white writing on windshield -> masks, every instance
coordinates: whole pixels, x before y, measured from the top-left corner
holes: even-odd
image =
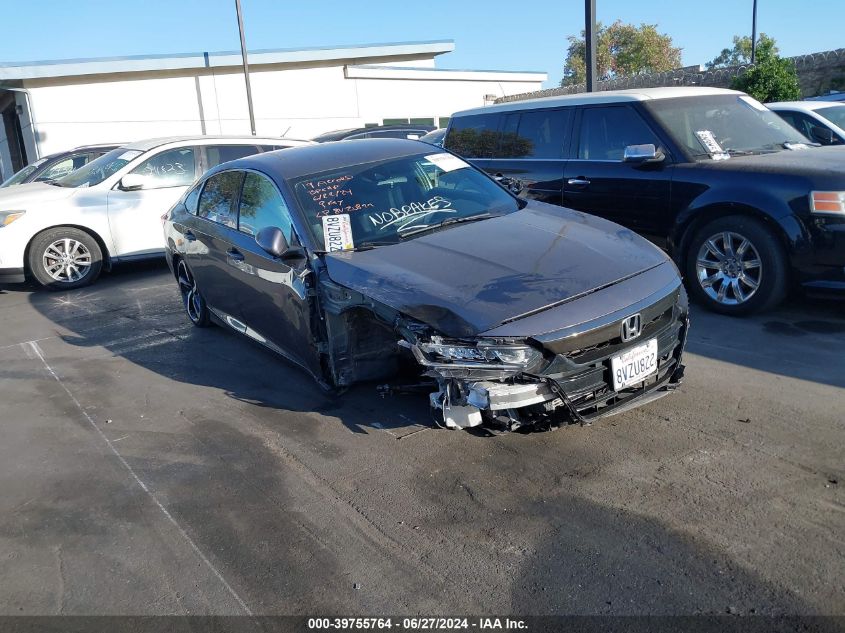
[[[373,226],[380,230],[393,226],[400,230],[407,227],[423,217],[437,213],[453,213],[457,211],[451,208],[452,202],[440,196],[435,196],[424,202],[416,202],[396,208],[392,208],[387,211],[372,213],[368,217]]]

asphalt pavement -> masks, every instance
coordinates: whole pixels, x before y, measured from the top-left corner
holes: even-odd
[[[589,426],[492,436],[430,428],[425,395],[379,396],[371,383],[335,398],[328,397],[304,374],[263,349],[218,327],[198,331],[184,317],[175,283],[164,265],[123,266],[90,288],[58,294],[23,286],[3,286],[0,297],[0,614],[524,614],[845,614],[845,459],[845,303],[795,298],[776,312],[740,320],[694,310],[683,388],[665,399]]]

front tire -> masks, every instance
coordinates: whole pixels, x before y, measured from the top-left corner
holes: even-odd
[[[187,315],[192,324],[197,327],[208,327],[211,323],[209,310],[204,298],[198,289],[196,281],[191,272],[184,259],[179,259],[176,268],[176,275],[184,307]]]
[[[27,264],[29,272],[41,285],[51,290],[69,290],[89,285],[95,281],[102,270],[103,260],[102,250],[96,240],[87,232],[71,227],[58,227],[41,232],[34,237],[30,245]]]
[[[710,310],[725,314],[739,316],[770,309],[780,303],[786,295],[788,278],[786,254],[777,237],[761,221],[745,216],[728,216],[713,220],[699,230],[690,243],[686,257],[686,272],[687,284],[694,298]]]

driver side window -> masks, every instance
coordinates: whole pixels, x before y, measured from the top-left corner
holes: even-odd
[[[187,147],[164,151],[150,158],[131,171],[132,174],[137,174],[144,177],[144,189],[151,189],[191,185],[195,177],[195,153],[193,148]]]
[[[648,127],[636,111],[626,106],[584,108],[581,119],[578,158],[586,160],[622,161],[625,147],[631,145],[652,144],[660,148],[660,141]]]
[[[243,233],[254,236],[262,229],[271,226],[280,227],[288,242],[292,243],[292,223],[289,210],[277,188],[269,179],[256,173],[246,172],[240,199],[238,230]]]

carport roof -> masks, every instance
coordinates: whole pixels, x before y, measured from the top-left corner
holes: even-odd
[[[13,81],[29,79],[117,73],[195,69],[193,68],[238,66],[242,63],[240,51],[224,51],[177,54],[92,58],[45,61],[0,63],[0,81]],[[403,56],[431,57],[453,51],[455,47],[453,40],[435,40],[392,43],[383,43],[295,49],[265,49],[249,52],[249,65],[297,63],[347,59],[357,60]]]

